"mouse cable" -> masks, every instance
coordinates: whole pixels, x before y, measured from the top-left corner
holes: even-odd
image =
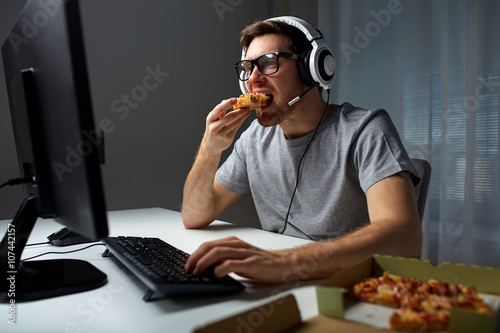
[[[34,183],[35,181],[35,177],[20,177],[16,178],[10,179],[4,183],[0,184],[0,188],[2,188],[6,186],[12,186],[22,184],[27,184]]]
[[[25,247],[31,246],[42,245],[47,245],[51,244],[50,241],[46,241],[48,242],[44,242],[36,243],[26,244]]]
[[[50,254],[67,254],[81,251],[87,249],[91,247],[98,246],[105,246],[105,244],[101,243],[95,243],[97,244],[92,244],[82,248],[74,250],[58,252],[52,252],[54,251],[44,253],[34,256],[21,260],[22,261],[28,261],[45,255]]]

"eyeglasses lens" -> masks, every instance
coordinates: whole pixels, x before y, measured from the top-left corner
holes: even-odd
[[[260,72],[265,75],[269,75],[275,73],[278,69],[278,57],[273,53],[268,53],[270,54],[265,54],[261,56],[254,60],[244,60],[239,62],[237,66],[238,76],[242,81],[248,80],[249,77],[253,71],[254,63],[256,64]]]

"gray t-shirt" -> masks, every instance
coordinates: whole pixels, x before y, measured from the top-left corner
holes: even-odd
[[[418,176],[400,140],[398,133],[386,111],[382,110],[364,110],[345,103],[340,106],[333,106],[326,120],[322,123],[301,164],[299,184],[288,217],[289,224],[285,227],[285,220],[296,183],[297,167],[312,136],[314,131],[296,139],[288,140],[279,126],[263,127],[255,119],[235,143],[232,153],[216,173],[216,178],[222,186],[235,193],[251,193],[263,229],[303,238],[324,239],[340,236],[368,223],[369,219],[366,197],[366,191],[376,182],[402,171],[412,172],[414,184],[418,182]]]

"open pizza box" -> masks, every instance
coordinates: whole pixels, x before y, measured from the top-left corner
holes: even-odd
[[[492,310],[493,315],[483,315],[461,310],[451,310],[451,317],[448,332],[452,333],[465,332],[491,333],[500,332],[500,268],[494,268],[445,263],[439,267],[432,266],[428,261],[386,256],[374,255],[373,257],[349,269],[335,275],[316,286],[319,316],[302,321],[296,301],[293,295],[282,296],[252,309],[204,326],[197,329],[195,333],[222,332],[241,332],[247,333],[270,332],[321,333],[326,332],[361,333],[390,332],[389,325],[389,318],[395,309],[388,307],[360,302],[348,301],[344,296],[350,286],[369,277],[381,276],[384,271],[388,271],[393,275],[404,277],[414,277],[421,280],[435,279],[444,280],[450,283],[459,283],[466,286],[475,287]]]

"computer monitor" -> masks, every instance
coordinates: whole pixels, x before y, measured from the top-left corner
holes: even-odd
[[[24,199],[0,246],[0,261],[2,273],[6,275],[2,280],[3,289],[0,302],[10,302],[15,294],[15,302],[45,298],[93,289],[106,284],[107,276],[86,261],[65,259],[21,261],[21,255],[37,217],[52,218],[76,233],[94,240],[105,238],[108,234],[107,219],[101,173],[103,146],[102,132],[94,124],[87,73],[79,5],[78,0],[52,1],[33,0],[27,2],[1,49],[17,154],[21,177],[27,177],[35,181],[24,185]],[[12,294],[12,280],[15,288]]]

